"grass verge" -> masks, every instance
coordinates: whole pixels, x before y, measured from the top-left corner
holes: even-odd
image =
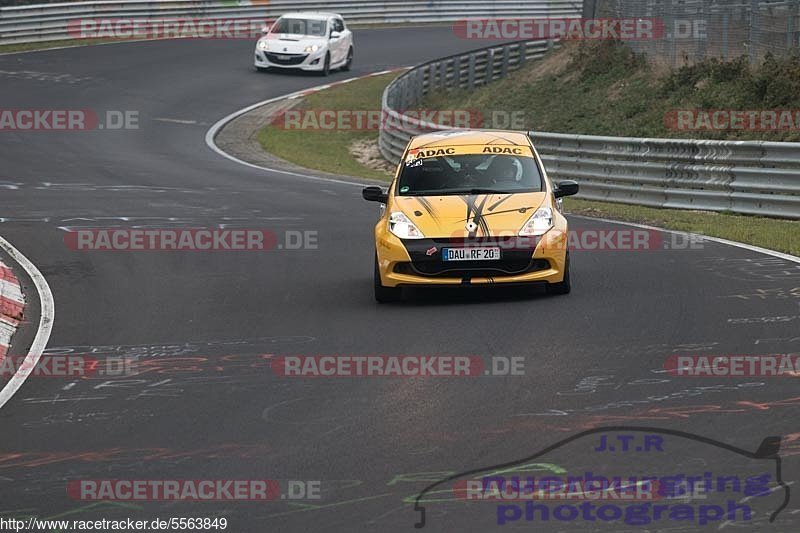
[[[271,125],[262,129],[258,135],[258,139],[264,149],[273,154],[304,167],[333,173],[373,179],[389,180],[392,176],[387,172],[371,168],[358,162],[350,151],[352,146],[359,141],[378,140],[378,131],[328,130],[300,129],[296,130],[284,129]],[[381,98],[384,88],[397,74],[380,75],[337,86],[306,96],[299,108],[322,110],[379,110],[381,106]]]
[[[750,65],[746,57],[723,61],[714,58],[675,69],[653,65],[625,45],[614,41],[570,43],[539,61],[533,61],[504,79],[475,90],[434,91],[418,106],[423,109],[478,109],[487,117],[494,111],[516,112],[524,117],[526,130],[594,135],[732,140],[800,141],[800,113],[791,110],[800,109],[800,55],[795,53],[779,58],[768,55],[758,65]],[[765,128],[761,131],[750,128],[748,119],[728,130],[714,130],[708,113],[693,113],[690,121],[678,121],[678,110],[785,110],[770,128],[768,122],[755,121]]]
[[[42,42],[32,43],[25,43],[0,45],[0,53],[9,53],[42,50],[67,47],[76,47],[115,42],[125,42],[118,39],[110,39],[103,38],[99,39],[80,39],[62,40]]]
[[[568,213],[631,222],[727,239],[800,256],[800,222],[724,213],[653,208],[649,207],[568,198],[564,200],[564,208]]]
[[[712,212],[663,209],[568,198],[564,200],[566,212],[575,214],[638,223],[732,240],[800,256],[800,222]],[[390,180],[392,174],[372,169],[358,163],[348,149],[358,140],[377,141],[377,132],[337,132],[307,130],[289,131],[267,126],[259,134],[259,141],[267,151],[304,167],[348,175],[377,179]],[[364,79],[316,93],[305,99],[302,106],[309,109],[379,109],[381,92],[396,74]],[[441,101],[442,109],[460,108],[453,102]]]

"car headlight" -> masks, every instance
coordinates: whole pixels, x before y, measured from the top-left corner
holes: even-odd
[[[269,46],[268,41],[264,40],[258,41],[257,47],[259,51],[264,51],[269,50]]]
[[[389,230],[396,236],[402,239],[422,239],[425,237],[422,233],[403,212],[392,212],[389,219]]]
[[[519,236],[540,236],[544,234],[553,227],[553,215],[551,207],[540,207],[526,222],[519,231]]]
[[[308,46],[304,49],[304,52],[308,53],[312,53],[315,52],[320,49],[320,46],[316,44]]]

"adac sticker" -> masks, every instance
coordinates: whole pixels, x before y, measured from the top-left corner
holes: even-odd
[[[409,150],[405,164],[410,165],[416,161],[426,158],[439,157],[450,155],[454,155],[456,152],[455,148],[451,147],[447,148],[414,149]]]
[[[482,153],[502,154],[523,155],[523,148],[513,147],[487,146],[482,149]]]

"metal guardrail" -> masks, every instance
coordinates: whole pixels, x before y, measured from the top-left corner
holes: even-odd
[[[94,19],[158,20],[181,18],[249,20],[258,19],[273,19],[288,11],[332,11],[342,14],[350,24],[371,24],[449,22],[472,17],[565,17],[578,16],[582,9],[582,0],[459,0],[386,0],[380,1],[286,0],[103,0],[75,3],[41,4],[0,8],[0,44],[39,42],[74,38],[67,29],[71,20]]]
[[[800,219],[800,143],[788,143],[753,141],[724,141],[607,137],[530,132],[530,136],[541,155],[549,176],[554,179],[574,179],[581,184],[581,198],[659,207],[732,212],[764,216]]]
[[[380,130],[379,147],[384,158],[391,162],[398,161],[412,136],[427,132],[450,129],[449,127],[419,120],[402,115],[402,110],[411,109],[417,104],[433,89],[458,88],[475,88],[505,77],[509,72],[519,69],[528,61],[541,57],[557,44],[547,40],[537,41],[518,41],[481,49],[465,54],[451,56],[424,63],[404,73],[390,83],[383,93],[382,106],[384,119],[391,123],[402,123],[403,128],[389,128]]]
[[[580,198],[670,208],[723,211],[800,220],[800,143],[632,138],[529,132],[550,177],[556,180],[573,179],[581,184]],[[420,121],[410,116],[402,116],[398,110],[413,109],[431,89],[472,88],[503,77],[530,59],[541,57],[549,47],[547,41],[517,42],[433,61],[417,66],[398,77],[384,90],[382,112],[402,127],[380,130],[379,146],[383,157],[394,164],[400,159],[410,138],[421,133],[449,130],[449,127]]]

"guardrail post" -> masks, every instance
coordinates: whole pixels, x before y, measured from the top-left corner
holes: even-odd
[[[423,93],[423,75],[421,69],[416,69],[414,73],[414,102],[415,104],[419,103],[422,99]]]
[[[708,37],[704,38],[701,38],[696,35],[693,35],[693,40],[696,45],[695,58],[698,60],[703,60],[707,54],[707,49]],[[700,8],[700,14],[701,12],[700,20],[706,21],[706,25],[710,17],[710,11],[705,3],[703,3]]]
[[[788,19],[786,41],[787,50],[789,50],[796,45],[795,34],[796,31],[795,26],[796,19],[798,15],[798,9],[800,6],[800,1],[796,0],[792,0],[787,6],[788,10]]]
[[[507,77],[509,60],[510,51],[510,47],[511,46],[507,45],[503,47],[503,54],[501,66],[501,70],[500,77],[503,78]]]
[[[445,89],[447,86],[447,61],[439,61],[440,81],[440,88]]]
[[[722,14],[722,58],[727,60],[729,53],[729,28],[730,16],[728,12],[724,11]]]
[[[791,16],[800,22],[800,0],[796,0]],[[800,47],[800,27],[795,30],[798,34],[798,38],[793,40],[793,45],[791,46],[796,46]]]
[[[495,53],[494,49],[489,49],[487,55],[487,60],[485,78],[483,82],[485,84],[489,83],[493,80],[494,72],[494,63]]]
[[[476,57],[474,53],[469,54],[468,73],[468,79],[467,88],[471,88],[475,87],[476,62]]]
[[[758,58],[758,54],[760,35],[758,27],[759,15],[759,0],[751,0],[749,24],[749,59],[751,64],[754,64]]]
[[[522,43],[518,45],[519,60],[518,58],[518,68],[522,68],[526,62],[527,48],[527,43]]]

